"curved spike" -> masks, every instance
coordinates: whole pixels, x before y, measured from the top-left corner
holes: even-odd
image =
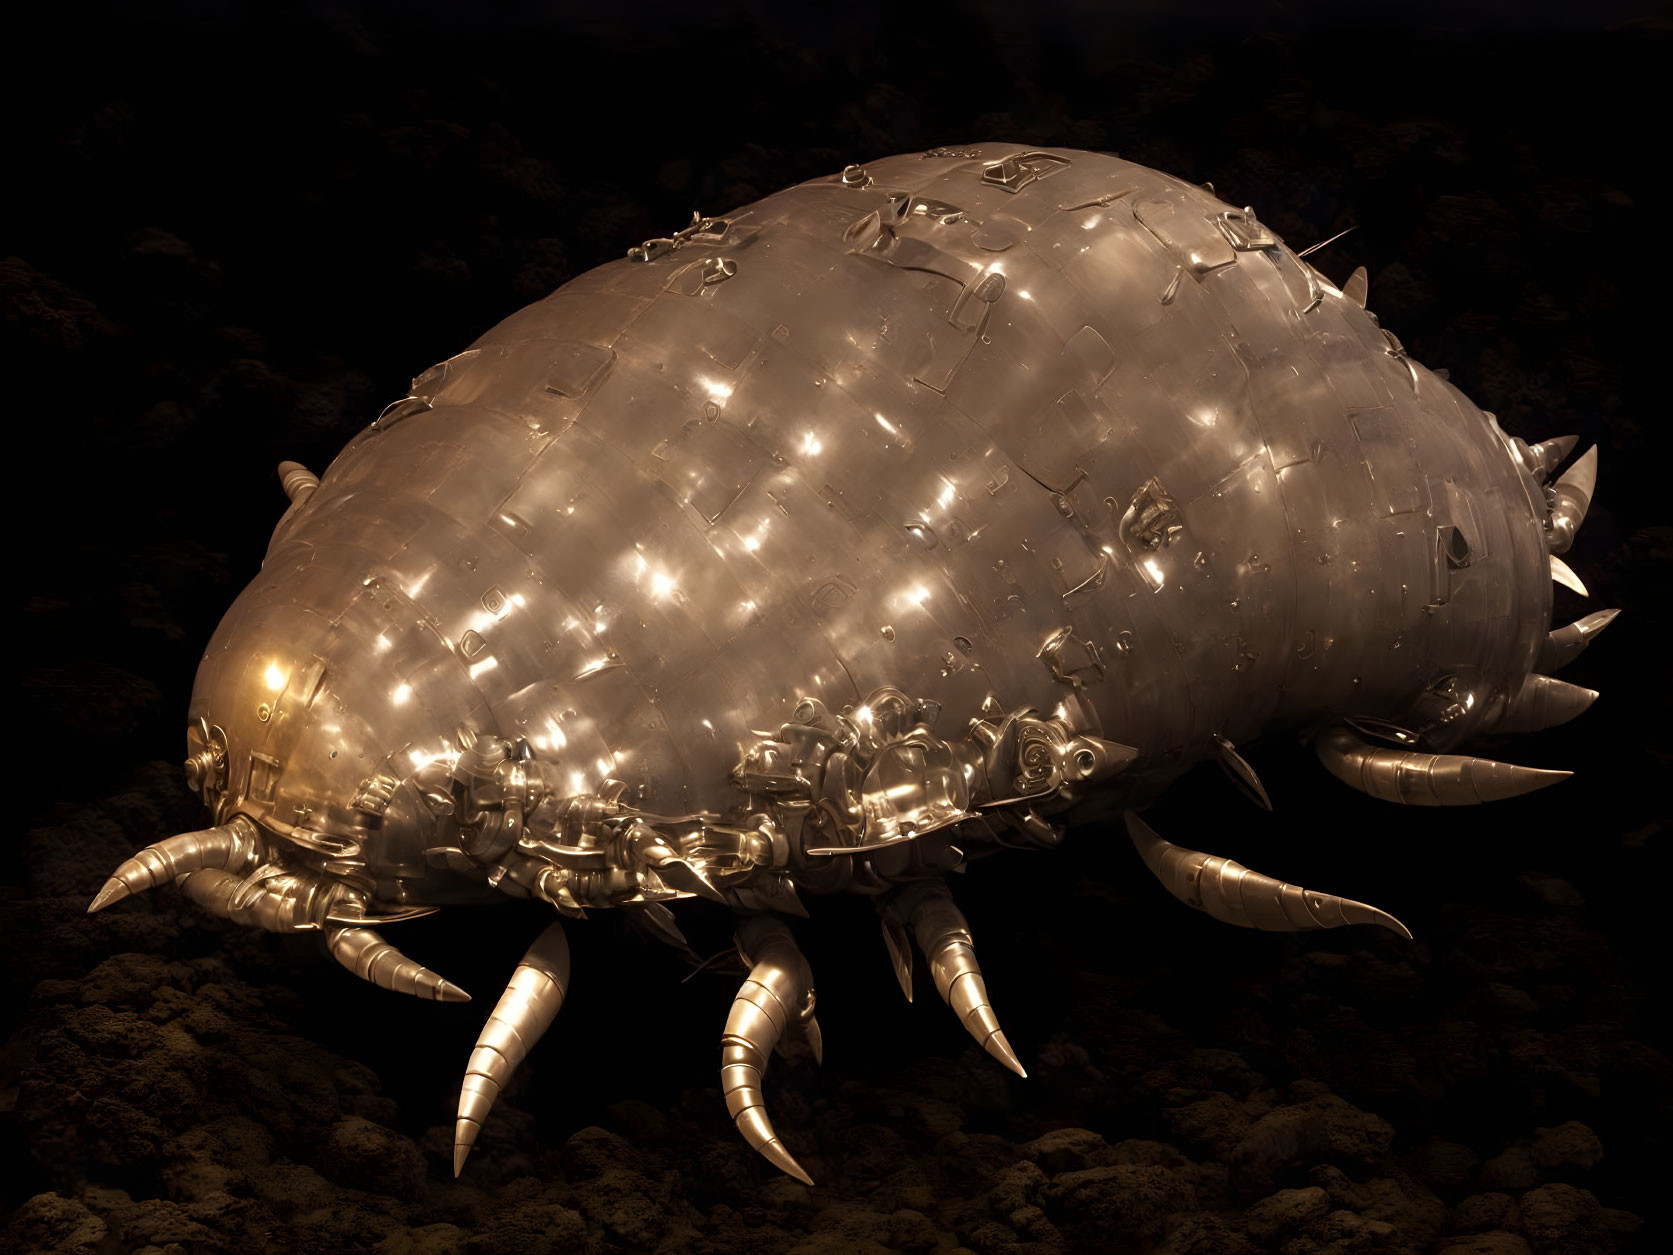
[[[902,922],[886,909],[880,915],[883,934],[897,980],[908,1002],[913,1002],[913,963],[909,937]]]
[[[1366,266],[1358,266],[1344,283],[1341,290],[1344,297],[1364,309],[1368,299],[1368,272]]]
[[[1527,447],[1523,458],[1530,472],[1541,483],[1547,481],[1555,470],[1569,455],[1578,442],[1578,435],[1570,435],[1545,440]]]
[[[925,954],[936,988],[973,1038],[992,1056],[1020,1077],[1028,1076],[1003,1033],[989,999],[985,981],[975,955],[971,933],[944,882],[935,879],[912,887],[903,895],[902,908],[909,910],[912,926],[920,949]]]
[[[1542,647],[1536,666],[1537,671],[1548,675],[1576,659],[1599,633],[1611,623],[1620,612],[1617,608],[1592,613],[1564,627],[1549,633]]]
[[[662,942],[695,957],[695,953],[671,911],[660,902],[651,901],[639,904],[636,908],[629,908],[626,914],[629,923],[645,936]]]
[[[1555,499],[1551,509],[1547,546],[1551,553],[1564,553],[1571,547],[1576,534],[1585,517],[1596,487],[1598,452],[1595,444],[1562,475],[1554,486]]]
[[[406,956],[371,929],[363,927],[330,928],[326,934],[327,945],[333,957],[356,975],[384,989],[443,1002],[469,1002],[471,997],[464,990]]]
[[[333,910],[326,917],[326,923],[346,927],[380,926],[408,921],[437,913],[441,909],[437,907],[398,907],[376,912],[366,912],[361,904],[352,902],[339,909]]]
[[[1529,676],[1494,727],[1494,732],[1507,733],[1538,731],[1563,724],[1583,713],[1599,696],[1597,691],[1538,674]]]
[[[749,1144],[782,1171],[810,1186],[814,1183],[780,1141],[767,1115],[761,1085],[771,1054],[791,1024],[812,1000],[811,970],[784,924],[766,915],[745,919],[738,928],[738,946],[752,961],[751,970],[735,998],[723,1031],[721,1078],[728,1112]],[[815,1055],[823,1055],[821,1041]]]
[[[723,904],[728,904],[728,899],[709,879],[702,869],[692,862],[678,857],[669,857],[652,864],[657,875],[667,885],[677,891],[704,897]]]
[[[212,868],[242,873],[260,860],[264,844],[255,823],[242,816],[236,816],[229,823],[208,829],[173,836],[148,846],[119,865],[87,908],[89,915],[135,893],[140,893],[199,869]]]
[[[1176,846],[1163,839],[1133,811],[1125,815],[1129,836],[1148,867],[1174,897],[1220,921],[1266,931],[1307,931],[1356,924],[1377,924],[1410,939],[1412,933],[1393,916],[1368,904],[1291,885],[1246,868],[1235,861]]]
[[[1548,558],[1551,576],[1554,581],[1583,597],[1590,595],[1576,573],[1553,552]]]
[[[552,922],[529,948],[479,1035],[462,1083],[455,1129],[454,1170],[457,1178],[495,1101],[529,1051],[549,1027],[561,1007],[570,982],[570,953],[561,922]]]
[[[1215,740],[1219,748],[1219,763],[1226,775],[1250,801],[1266,811],[1271,812],[1273,808],[1268,794],[1254,769],[1237,751],[1230,739],[1216,733]]]
[[[1531,768],[1469,756],[1437,754],[1373,746],[1347,730],[1336,727],[1314,741],[1315,752],[1330,772],[1349,786],[1382,800],[1411,805],[1469,805],[1509,798],[1547,787],[1571,776],[1572,772]]]

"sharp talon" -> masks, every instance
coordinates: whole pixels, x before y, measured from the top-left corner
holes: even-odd
[[[890,957],[893,969],[903,993],[909,1003],[913,1001],[913,965],[909,939],[905,928],[898,918],[885,911],[880,916],[883,934]]]
[[[657,875],[665,884],[678,891],[690,893],[727,905],[729,899],[693,864],[681,858],[670,858],[656,865],[655,870]]]
[[[454,1165],[457,1177],[493,1104],[529,1050],[550,1026],[565,998],[570,978],[570,955],[562,925],[555,921],[541,934],[527,952],[478,1037],[461,1088],[455,1131]]]
[[[1315,752],[1329,771],[1350,787],[1382,800],[1411,805],[1470,805],[1510,798],[1552,785],[1571,776],[1572,772],[1525,767],[1477,757],[1429,753],[1372,746],[1344,728],[1336,728],[1318,737],[1314,743]]]
[[[1591,613],[1568,625],[1549,633],[1543,646],[1536,667],[1537,672],[1548,675],[1576,659],[1589,645],[1620,613],[1618,609],[1609,609]]]
[[[1568,722],[1589,708],[1599,695],[1597,691],[1538,674],[1529,676],[1494,728],[1495,732],[1509,733],[1539,731]]]
[[[1576,573],[1560,558],[1553,552],[1548,558],[1551,576],[1554,581],[1583,597],[1589,596],[1588,591]]]
[[[382,988],[399,993],[446,1002],[469,1002],[471,997],[464,990],[407,957],[369,928],[331,928],[326,933],[327,946],[334,958],[356,975]]]
[[[768,1136],[765,1140],[758,1142],[751,1137],[749,1129],[744,1129],[745,1136],[760,1154],[782,1171],[810,1187],[815,1184],[813,1180],[789,1152],[776,1136]],[[771,1127],[769,1123],[766,1127],[770,1131]]]
[[[808,1185],[814,1183],[780,1142],[766,1111],[761,1084],[771,1055],[809,995],[812,984],[811,971],[788,930],[780,921],[764,915],[745,919],[738,928],[738,948],[753,960],[750,972],[735,998],[723,1031],[721,1081],[729,1114],[748,1143],[781,1170]],[[811,1018],[809,1036],[817,1058],[822,1057],[822,1041]]]
[[[1578,435],[1568,435],[1543,441],[1527,447],[1524,460],[1530,472],[1539,482],[1544,483],[1561,463],[1569,456],[1578,441]]]
[[[1269,813],[1273,808],[1270,798],[1253,767],[1239,754],[1231,741],[1222,735],[1217,734],[1215,740],[1219,747],[1219,761],[1223,771],[1249,800]]]
[[[996,1029],[984,1045],[988,1053],[1021,1078],[1027,1079],[1027,1074],[1010,1045],[1002,1030]]]
[[[1562,553],[1569,549],[1585,517],[1596,486],[1598,454],[1594,445],[1558,479],[1553,489],[1555,499],[1551,509],[1547,542],[1551,553]]]
[[[975,952],[969,927],[943,881],[923,881],[901,894],[900,908],[909,912],[919,949],[925,954],[936,988],[970,1034],[990,1055],[1020,1076],[1027,1076],[999,1026]]]
[[[111,877],[87,907],[87,913],[92,914],[117,901],[130,896],[130,891],[127,885],[115,877]]]
[[[119,865],[89,906],[89,914],[133,894],[140,893],[199,869],[225,869],[237,873],[245,871],[260,859],[263,843],[253,822],[240,816],[227,824],[204,830],[175,835],[147,846]]]
[[[1253,871],[1233,861],[1174,845],[1161,837],[1134,812],[1128,811],[1125,817],[1130,838],[1151,871],[1174,897],[1224,922],[1267,931],[1308,931],[1354,924],[1377,924],[1410,939],[1410,931],[1393,916],[1368,904],[1295,886]]]

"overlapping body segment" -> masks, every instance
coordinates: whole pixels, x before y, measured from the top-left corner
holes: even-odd
[[[1450,754],[1479,729],[1540,727],[1579,712],[1593,695],[1540,674],[1585,646],[1588,621],[1547,638],[1551,580],[1591,498],[1596,455],[1546,487],[1573,442],[1522,443],[1406,352],[1366,309],[1362,273],[1339,289],[1257,220],[1196,186],[1105,154],[988,144],[890,158],[807,183],[641,246],[510,317],[467,350],[426,372],[316,480],[297,466],[283,473],[292,501],[261,570],[211,641],[193,698],[192,771],[221,828],[166,863],[201,903],[274,925],[327,928],[339,957],[381,954],[367,924],[502,893],[541,898],[566,914],[619,905],[664,940],[684,942],[664,902],[703,895],[749,917],[738,938],[756,986],[805,1005],[794,1023],[740,1011],[727,1039],[738,1127],[777,1164],[800,1174],[758,1104],[769,1048],[798,1024],[817,1041],[810,973],[773,911],[803,914],[802,891],[874,894],[897,971],[910,992],[910,931],[974,1034],[1015,1069],[942,873],[1004,845],[1051,846],[1069,809],[1118,811],[1149,798],[1198,759],[1219,756],[1262,803],[1266,793],[1234,747],[1272,729],[1299,729],[1347,783],[1398,802],[1471,802],[1528,791],[1561,776]],[[1134,818],[1132,839],[1171,892],[1232,922],[1275,929],[1395,921],[1367,905],[1301,889],[1165,842]],[[545,1027],[569,981],[542,966],[549,941],[495,1011],[495,1023]],[[474,1055],[459,1161],[516,1059]],[[159,880],[159,858],[119,873],[98,905]],[[420,967],[400,988],[453,989]]]

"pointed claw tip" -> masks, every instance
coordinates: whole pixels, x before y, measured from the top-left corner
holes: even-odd
[[[1002,1030],[996,1030],[984,1044],[988,1053],[1021,1078],[1026,1079],[1027,1074],[1010,1045]]]
[[[1559,557],[1554,553],[1549,555],[1549,563],[1551,578],[1556,582],[1568,588],[1579,596],[1588,597],[1589,593],[1579,576]]]
[[[813,1186],[814,1182],[776,1136],[756,1147],[757,1151],[777,1168],[808,1186]]]
[[[87,914],[96,913],[112,903],[130,896],[130,890],[121,880],[111,877],[87,907]]]
[[[1396,917],[1378,908],[1362,903],[1354,903],[1364,911],[1367,917],[1353,922],[1376,925],[1394,932],[1406,940],[1412,940],[1413,936],[1409,929]]]
[[[453,1158],[454,1176],[458,1177],[474,1146],[480,1127],[475,1121],[460,1117],[456,1122],[455,1142]]]

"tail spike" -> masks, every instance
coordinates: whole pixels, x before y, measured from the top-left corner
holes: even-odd
[[[1553,489],[1555,497],[1551,510],[1547,544],[1549,551],[1554,554],[1568,551],[1586,515],[1596,487],[1598,452],[1595,444],[1559,478]]]
[[[1555,582],[1583,597],[1590,595],[1579,577],[1557,554],[1551,553],[1548,558],[1551,577]]]
[[[735,998],[723,1031],[721,1078],[727,1108],[741,1134],[751,1146],[782,1171],[811,1187],[813,1182],[778,1137],[767,1114],[761,1085],[772,1053],[793,1022],[807,1009],[804,1029],[811,1021],[812,975],[807,963],[784,924],[768,915],[746,918],[738,927],[738,947],[751,963],[751,970]],[[817,1058],[822,1057],[822,1038],[815,1027],[808,1033]]]
[[[529,1051],[551,1025],[566,996],[570,980],[570,953],[561,922],[552,922],[529,948],[479,1035],[462,1084],[455,1130],[454,1171],[458,1177],[493,1104]]]
[[[1538,674],[1531,674],[1494,727],[1494,732],[1507,733],[1539,731],[1565,723],[1583,713],[1599,696],[1597,691]]]
[[[944,881],[931,880],[909,887],[900,900],[900,908],[908,912],[920,950],[924,953],[937,990],[973,1038],[1000,1063],[1022,1078],[1028,1076],[1001,1028],[989,1000],[986,984],[976,957],[969,928]]]
[[[1548,634],[1536,664],[1536,671],[1548,675],[1575,660],[1589,645],[1621,612],[1617,609],[1608,609],[1591,613],[1562,628],[1554,630]]]
[[[471,997],[461,988],[406,956],[371,929],[364,927],[330,928],[326,934],[327,945],[333,957],[357,976],[387,990],[442,1002],[469,1002]]]
[[[1308,931],[1357,924],[1376,924],[1411,939],[1411,932],[1393,916],[1368,904],[1291,885],[1242,866],[1234,861],[1177,846],[1163,839],[1133,811],[1125,813],[1129,836],[1148,867],[1174,897],[1222,922],[1268,931]]]
[[[1314,741],[1315,752],[1329,771],[1347,785],[1374,798],[1409,805],[1471,805],[1513,797],[1547,787],[1571,776],[1571,772],[1532,768],[1468,756],[1440,754],[1373,746],[1346,729],[1334,727]]]
[[[118,866],[87,908],[89,915],[130,895],[143,892],[199,869],[214,868],[241,874],[259,862],[264,852],[264,843],[255,824],[244,816],[236,816],[229,823],[204,830],[180,834],[149,845]]]

